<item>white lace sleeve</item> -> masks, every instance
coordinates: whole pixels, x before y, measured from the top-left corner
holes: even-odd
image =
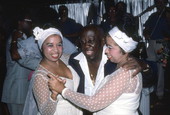
[[[94,112],[102,109],[106,107],[112,103],[124,93],[128,91],[131,92],[131,91],[135,91],[136,87],[137,80],[136,77],[132,78],[131,77],[130,71],[125,71],[124,69],[120,68],[119,71],[117,69],[116,73],[111,76],[110,77],[108,81],[92,96],[88,96],[81,93],[79,93],[72,91],[71,90],[66,88],[62,93],[62,94],[65,98],[69,100],[80,107],[88,110]],[[133,81],[132,83],[132,79],[134,79]]]
[[[40,74],[36,76],[34,80],[33,87],[33,92],[36,100],[38,104],[38,108],[41,114],[44,115],[52,115],[54,114],[56,110],[57,102],[51,99],[51,93],[48,87],[47,81],[48,80],[44,78],[42,74]]]

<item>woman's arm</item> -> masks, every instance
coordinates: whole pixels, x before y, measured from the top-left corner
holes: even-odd
[[[131,77],[130,72],[125,70],[125,69],[120,68],[114,75],[111,75],[109,81],[106,82],[93,96],[88,96],[81,93],[79,93],[72,91],[69,89],[65,88],[61,82],[56,80],[56,82],[49,82],[49,85],[52,90],[56,90],[57,92],[61,92],[64,89],[64,91],[62,93],[63,96],[70,101],[80,107],[88,110],[94,112],[102,109],[108,106],[116,100],[123,94],[121,93],[125,93],[125,90],[126,92],[128,87],[129,89],[130,82],[130,78],[131,79],[133,80],[131,82],[135,84],[132,85],[136,86],[137,77],[131,78]],[[132,87],[131,89],[133,92],[136,88],[137,87]]]
[[[56,110],[57,102],[56,100],[57,94],[54,93],[56,92],[52,93],[51,93],[48,87],[47,79],[44,78],[42,74],[40,74],[36,76],[34,80],[33,87],[33,91],[36,101],[37,101],[39,110],[41,114],[46,115],[52,115],[54,114]]]

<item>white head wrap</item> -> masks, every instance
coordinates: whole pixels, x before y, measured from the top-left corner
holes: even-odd
[[[113,28],[108,32],[109,34],[112,38],[124,51],[128,53],[134,50],[136,47],[138,43],[139,42],[134,41],[131,37],[129,37],[124,33],[117,28],[119,27],[115,27]]]
[[[63,37],[61,33],[58,29],[54,28],[49,28],[44,30],[38,27],[35,27],[33,31],[33,33],[35,37],[36,41],[37,39],[38,41],[39,48],[41,48],[44,41],[51,35],[55,34],[60,36],[62,40],[63,38]]]

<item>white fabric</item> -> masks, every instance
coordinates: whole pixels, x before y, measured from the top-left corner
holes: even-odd
[[[75,57],[73,58],[80,61],[79,62],[79,63],[81,67],[85,77],[85,94],[88,95],[92,95],[98,87],[103,79],[104,79],[104,66],[107,60],[107,58],[105,54],[104,53],[106,47],[104,47],[103,50],[102,61],[101,59],[100,65],[98,69],[97,75],[96,77],[95,84],[94,86],[90,77],[90,73],[88,67],[87,61],[85,55],[82,53],[81,53]]]
[[[48,78],[47,74],[53,74],[50,72],[42,66],[38,66],[31,80],[28,93],[27,96],[24,108],[23,115],[70,115],[70,113],[74,115],[82,115],[82,111],[76,107],[66,100],[60,95],[57,96],[57,101],[52,100],[50,96],[51,94],[51,93],[48,87],[48,82],[47,84],[49,77]],[[73,80],[67,79],[65,80],[67,81],[65,85],[71,89],[75,91],[76,91],[78,86],[79,80],[79,78],[76,72],[69,66],[68,66],[72,73],[74,77]],[[68,55],[64,55],[63,53],[62,61],[66,64],[68,64]],[[62,76],[61,78],[63,78]]]
[[[43,115],[49,114],[60,115],[69,115],[71,113],[75,115],[77,114],[77,109],[71,104],[67,101],[63,99],[61,95],[58,95],[57,98],[57,102],[53,101],[54,100],[49,100],[50,95],[48,85],[47,83],[48,79],[47,75],[49,72],[45,70],[46,69],[40,67],[40,68],[37,73],[35,77],[33,88],[34,94],[37,101],[40,112]],[[68,79],[65,80],[67,81],[65,85],[73,90],[74,90],[74,88],[73,81]]]
[[[145,11],[148,7],[153,6],[154,2],[154,0],[114,0],[115,3],[122,1],[126,3],[127,5],[127,11],[128,13],[132,13],[137,18],[139,18],[139,31],[138,29],[139,36],[143,37],[143,29],[144,29],[143,25],[151,14],[156,11],[156,8],[154,8],[150,11],[146,11],[144,14],[143,11]],[[65,5],[69,8],[68,17],[72,18],[72,19],[76,20],[76,22],[80,23],[84,26],[88,25],[87,24],[87,20],[90,4],[91,6],[90,0],[87,1],[90,3],[68,3],[63,5]],[[98,16],[98,20],[100,20],[99,22],[101,22],[102,15],[105,13],[105,7],[103,7],[103,5],[105,1],[103,0],[102,0],[99,6],[101,7],[97,9],[100,9]],[[50,7],[54,9],[58,12],[58,7],[63,4],[61,4],[59,5],[51,5]],[[140,15],[142,12],[143,14],[144,15]],[[78,15],[81,14],[83,15]]]
[[[139,110],[140,111],[142,115],[150,115],[150,93],[153,92],[154,88],[155,87],[151,87],[149,88],[143,88],[142,90],[141,97],[140,101]]]
[[[115,4],[116,3],[120,1],[122,1],[126,3],[127,5],[127,12],[130,13],[131,13],[135,16],[137,17],[135,18],[139,18],[139,31],[138,29],[139,36],[143,37],[143,29],[144,29],[143,25],[151,14],[156,11],[156,8],[154,8],[150,11],[146,11],[144,14],[143,11],[144,11],[149,7],[153,5],[154,4],[154,0],[115,0]],[[143,15],[140,14],[143,13]]]
[[[132,13],[137,18],[139,18],[139,31],[138,29],[139,36],[143,37],[143,29],[144,29],[143,25],[151,14],[156,11],[156,8],[154,8],[150,11],[146,11],[146,13],[143,13],[143,11],[147,10],[146,9],[154,4],[154,0],[114,0],[115,3],[122,1],[126,3],[127,5],[127,11],[128,13]],[[69,10],[68,13],[68,17],[72,18],[72,19],[76,20],[76,22],[80,23],[84,26],[88,25],[87,24],[87,19],[90,5],[92,4],[89,2],[93,0],[88,0],[89,3],[69,3],[69,0],[67,4],[64,4],[65,5],[67,6]],[[98,16],[98,20],[100,20],[99,22],[101,22],[102,15],[105,13],[105,7],[103,5],[105,1],[103,0],[102,0],[99,6],[101,7],[97,9],[100,9]],[[50,7],[54,9],[58,12],[58,7],[63,4],[58,4],[60,5],[50,5]],[[142,13],[144,14],[143,15],[139,15]]]
[[[87,22],[87,19],[90,5],[92,4],[90,3],[72,3],[68,4],[64,4],[54,5],[50,5],[50,7],[54,9],[58,12],[58,10],[59,6],[64,5],[68,8],[68,17],[74,19],[76,22],[82,24],[80,25],[86,26]]]
[[[125,115],[138,115],[137,109],[139,105],[139,101],[142,87],[142,78],[141,74],[139,74],[135,77],[132,78],[132,70],[127,71],[122,68],[119,69],[110,75],[106,76],[106,77],[101,84],[99,88],[93,96],[88,96],[81,93],[77,93],[69,89],[65,89],[65,91],[61,93],[65,98],[69,100],[75,104],[85,109],[89,110],[93,112],[97,112],[93,115],[120,115],[118,114]]]
[[[108,32],[111,37],[124,51],[128,53],[134,50],[136,47],[138,43],[135,41],[130,37],[129,37],[123,32],[118,29],[118,27],[115,27],[113,28]]]
[[[63,37],[61,33],[58,29],[54,28],[50,28],[43,30],[42,28],[36,27],[33,29],[33,33],[35,37],[35,40],[38,40],[38,44],[40,49],[41,49],[43,42],[51,35],[55,34],[60,36],[62,40],[63,38]]]

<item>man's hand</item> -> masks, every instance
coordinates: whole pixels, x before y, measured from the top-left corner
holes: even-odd
[[[18,30],[17,30],[13,32],[12,37],[12,41],[17,41],[19,39],[17,38],[22,38],[23,34],[24,33]]]
[[[126,62],[123,66],[123,68],[127,68],[125,69],[130,70],[135,69],[135,71],[132,75],[132,76],[136,76],[138,73],[142,71],[142,64],[141,66],[142,63],[140,61],[133,57],[130,57],[127,62],[127,64]]]
[[[21,59],[21,58],[17,50],[18,50],[17,43],[19,37],[20,39],[23,35],[24,34],[20,31],[14,31],[12,35],[12,38],[10,50],[12,60],[18,61],[16,60],[20,59]]]

